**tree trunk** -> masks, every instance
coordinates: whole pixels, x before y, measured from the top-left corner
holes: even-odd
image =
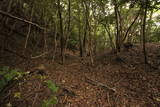
[[[26,49],[27,48],[28,42],[28,41],[31,31],[31,24],[29,24],[28,29],[28,30],[25,42],[24,49],[24,54]],[[32,22],[33,12],[33,7],[31,11],[30,21]]]
[[[88,4],[85,2],[87,1],[84,2],[84,6],[85,10],[84,8],[85,12],[85,24],[84,31],[83,44],[83,53],[85,57],[87,53],[87,49],[86,45],[87,41],[87,37],[88,23]]]
[[[65,39],[65,44],[64,42],[65,48],[65,52],[66,50],[68,41],[70,34],[70,30],[71,16],[71,2],[72,1],[68,0],[68,21],[67,32],[65,36],[66,36]]]
[[[115,36],[116,40],[115,38],[116,42],[115,40],[116,46],[116,51],[119,52],[120,52],[120,27],[118,13],[118,9],[116,0],[114,0],[114,10],[116,21],[116,38]]]
[[[108,34],[109,39],[110,43],[110,45],[113,51],[115,50],[115,48],[111,34],[110,29],[108,24],[108,26],[106,25],[104,26]]]
[[[83,57],[83,47],[81,33],[81,23],[80,19],[81,21],[80,16],[80,12],[81,12],[79,7],[78,6],[79,19],[79,25],[78,23],[79,33],[78,35],[79,39],[79,45],[80,57]]]
[[[88,16],[87,20],[88,19],[87,21],[88,31],[89,36],[88,34],[89,38],[89,48],[88,46],[89,50],[90,62],[91,64],[89,65],[93,66],[94,61],[93,60],[93,49],[92,45],[93,47],[92,40],[91,28],[90,21],[89,16]],[[89,12],[88,14],[89,15]]]
[[[93,40],[94,38],[93,43],[93,47],[94,45],[93,50],[93,54],[96,55],[97,49],[97,40],[96,36],[97,28],[98,23],[96,21],[95,24],[94,29],[94,33]]]
[[[63,65],[64,63],[64,42],[63,29],[63,24],[62,15],[61,11],[60,0],[58,0],[58,8],[59,20],[60,32],[61,38],[61,42],[60,40],[61,44],[61,61]]]
[[[57,38],[56,40],[57,36],[57,27],[56,22],[55,20],[55,24],[54,27],[55,25],[54,32],[54,46],[53,59],[52,59],[54,62],[55,58],[55,57],[57,49]]]
[[[143,43],[143,49],[144,59],[144,63],[147,64],[148,64],[147,56],[146,49],[146,37],[145,32],[146,28],[146,24],[147,10],[147,2],[145,5],[144,11],[143,22],[143,26],[141,27],[143,27],[142,31]]]
[[[8,14],[11,10],[11,8],[13,0],[10,0],[9,3],[7,10],[7,12]],[[8,25],[8,18],[6,18],[5,24]]]

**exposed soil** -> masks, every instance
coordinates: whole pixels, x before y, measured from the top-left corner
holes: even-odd
[[[31,61],[21,63],[14,67],[20,68],[26,72],[39,64],[43,64],[47,67],[45,71],[47,75],[47,79],[51,79],[56,83],[59,88],[57,95],[58,99],[58,104],[54,107],[159,107],[160,105],[160,44],[147,44],[148,58],[149,62],[148,66],[143,64],[143,54],[139,45],[134,45],[132,49],[127,50],[123,49],[123,51],[116,55],[108,51],[97,55],[94,59],[95,59],[94,66],[89,66],[89,58],[80,58],[74,55],[67,54],[66,62],[65,66],[58,63],[58,57],[56,62],[52,62],[51,60],[38,59]],[[40,107],[43,100],[49,98],[51,93],[49,89],[45,86],[43,82],[44,80],[40,79],[38,74],[34,73],[27,76],[15,83],[5,92],[1,98],[0,103],[0,107],[7,107],[8,103],[12,104],[12,107]],[[14,98],[14,92],[21,92],[21,98]],[[13,64],[9,61],[5,63],[1,61],[1,65],[5,65],[10,63]],[[11,57],[13,62],[15,57]]]

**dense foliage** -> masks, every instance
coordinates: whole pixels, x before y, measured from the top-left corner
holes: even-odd
[[[65,52],[66,48],[73,50],[80,50],[80,56],[93,55],[98,51],[103,50],[107,47],[110,47],[114,50],[120,51],[122,44],[126,42],[136,43],[144,41],[151,42],[159,42],[160,16],[159,18],[160,10],[159,12],[160,4],[159,0],[106,0],[45,0],[34,0],[24,1],[20,0],[12,1],[2,1],[0,2],[5,3],[5,7],[1,6],[2,10],[6,12],[16,16],[38,24],[42,28],[37,28],[33,26],[25,27],[27,38],[26,36],[25,49],[29,45],[31,45],[33,49],[40,46],[44,48],[44,51],[48,51],[54,48],[55,54],[57,47],[61,47],[61,57]],[[6,23],[11,20],[7,18]],[[12,26],[16,27],[16,22]]]

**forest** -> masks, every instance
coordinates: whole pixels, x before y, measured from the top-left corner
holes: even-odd
[[[160,107],[160,0],[0,0],[0,107]]]

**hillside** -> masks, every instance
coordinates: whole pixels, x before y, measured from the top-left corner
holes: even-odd
[[[111,53],[112,52],[107,51],[102,54],[98,54],[95,58],[95,66],[89,66],[89,61],[86,59],[88,58],[82,59],[72,55],[68,55],[67,64],[63,65],[47,60],[36,59],[34,67],[40,64],[45,65],[46,78],[54,81],[59,88],[59,89],[56,95],[58,99],[58,104],[54,107],[108,107],[106,106],[113,107],[113,106],[120,107],[124,106],[151,107],[158,107],[160,104],[159,100],[160,98],[159,94],[160,84],[160,67],[159,60],[160,44],[151,43],[147,44],[148,58],[151,65],[146,65],[146,68],[144,68],[143,59],[140,45],[135,45],[127,51],[125,50],[116,56]],[[46,88],[43,82],[38,76],[40,74],[34,73],[29,75],[16,82],[9,90],[5,90],[4,97],[1,97],[1,106],[5,107],[7,103],[11,103],[15,107],[22,107],[20,106],[29,107],[27,106],[39,107],[44,99],[48,99],[51,92]],[[22,93],[21,94],[20,98],[14,98],[14,93],[18,92]],[[32,69],[31,67],[27,69]]]

